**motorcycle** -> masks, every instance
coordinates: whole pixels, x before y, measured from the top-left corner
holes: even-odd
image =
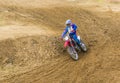
[[[67,47],[67,50],[72,59],[76,60],[77,62],[78,58],[79,60],[78,53],[82,51],[85,52],[87,51],[87,48],[85,44],[80,37],[81,36],[76,37],[80,40],[80,44],[79,44],[73,39],[68,35],[66,35],[63,39],[65,42],[64,47]]]

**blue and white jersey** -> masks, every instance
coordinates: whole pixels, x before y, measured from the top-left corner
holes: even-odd
[[[77,26],[74,24],[73,23],[70,27],[68,26],[67,26],[62,34],[62,39],[67,33],[71,35],[76,35]]]

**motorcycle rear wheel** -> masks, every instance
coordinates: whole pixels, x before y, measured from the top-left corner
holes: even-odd
[[[87,47],[83,41],[81,39],[81,45],[80,46],[83,52],[87,52]]]

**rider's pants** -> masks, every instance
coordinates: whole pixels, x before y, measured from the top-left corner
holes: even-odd
[[[76,34],[72,35],[69,36],[74,39],[78,44],[80,44],[80,40],[78,39]]]

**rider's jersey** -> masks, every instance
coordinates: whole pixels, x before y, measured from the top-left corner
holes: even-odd
[[[62,39],[67,33],[71,35],[76,35],[77,26],[74,24],[73,23],[70,27],[68,26],[67,26],[62,34]]]

